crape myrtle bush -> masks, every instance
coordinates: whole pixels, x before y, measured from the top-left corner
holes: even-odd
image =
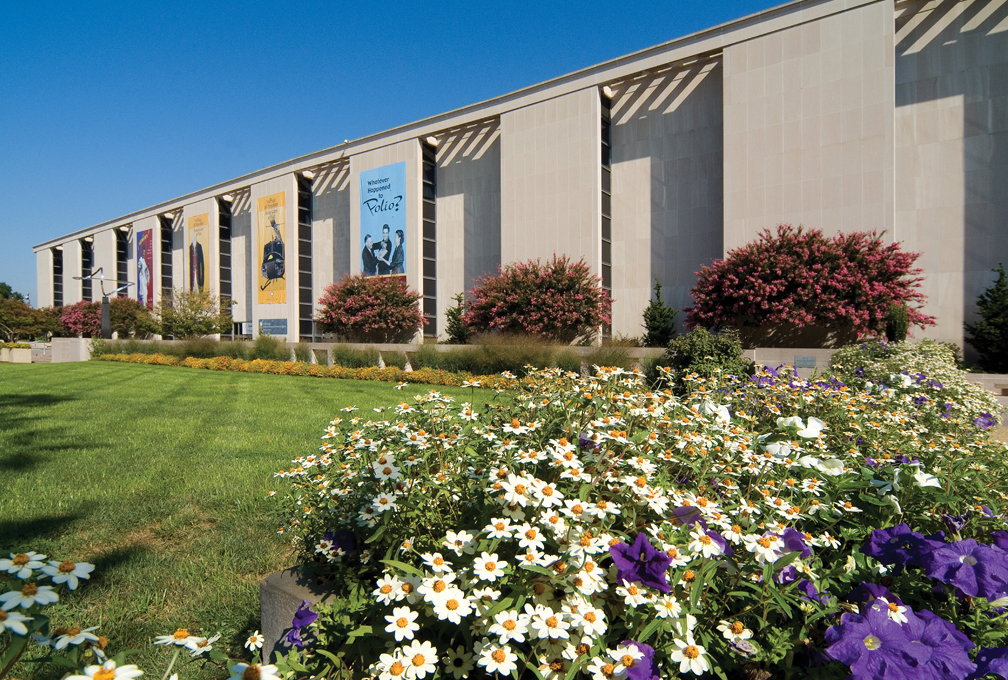
[[[88,336],[92,335],[97,336],[101,333],[101,303],[81,301],[71,305],[63,306],[60,318],[61,325],[70,333]]]
[[[366,277],[362,275],[346,275],[342,280],[327,287],[324,294],[319,300],[316,321],[324,332],[347,338],[353,341],[394,342],[409,340],[425,323],[418,304],[423,295],[409,289],[404,277]]]
[[[465,305],[464,324],[475,332],[502,332],[516,335],[527,334],[548,340],[568,343],[578,338],[592,337],[601,325],[610,321],[611,299],[601,286],[601,279],[593,275],[585,261],[572,262],[566,255],[555,256],[544,263],[538,259],[502,266],[498,275],[479,278],[469,294],[469,299]]]
[[[316,672],[334,663],[346,677],[411,678],[476,677],[638,679],[709,673],[721,677],[963,678],[1003,667],[1008,631],[1001,600],[1008,595],[1005,445],[989,440],[981,404],[935,380],[886,372],[887,380],[860,387],[834,377],[803,381],[791,371],[768,369],[740,378],[692,377],[684,397],[649,389],[636,374],[608,368],[586,378],[556,369],[533,373],[505,400],[479,409],[431,392],[374,413],[347,407],[323,434],[321,448],[276,474],[287,490],[277,494],[282,531],[316,575],[328,577],[338,598],[313,624],[318,642],[300,656]],[[867,362],[864,374],[886,373],[884,358]]]
[[[840,234],[828,239],[818,230],[780,224],[775,234],[765,229],[756,241],[729,252],[728,257],[702,269],[692,293],[695,305],[686,309],[686,328],[723,326],[756,327],[774,324],[792,324],[797,327],[851,324],[858,335],[884,335],[887,315],[892,304],[906,304],[910,325],[922,327],[935,324],[934,318],[918,311],[925,298],[917,289],[923,277],[921,269],[911,267],[920,254],[903,252],[898,243],[885,244],[879,234],[863,232]]]

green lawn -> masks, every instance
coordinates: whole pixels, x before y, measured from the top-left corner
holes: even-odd
[[[0,553],[34,550],[54,558],[96,563],[91,580],[49,609],[54,626],[101,626],[97,633],[111,639],[111,649],[143,648],[135,661],[150,674],[161,672],[168,656],[165,649],[149,647],[154,638],[182,627],[204,634],[223,633],[220,643],[233,658],[242,655],[244,639],[259,626],[258,582],[266,575],[291,564],[291,555],[275,528],[268,491],[281,488],[271,475],[296,456],[315,452],[325,427],[342,406],[359,405],[363,416],[375,406],[393,404],[429,388],[411,385],[400,393],[392,384],[208,371],[104,362],[76,364],[0,365]],[[219,672],[191,665],[179,677],[219,677]],[[438,388],[464,402],[473,398],[470,389]],[[48,667],[38,677],[58,677],[63,672]],[[27,679],[32,669],[22,666],[14,674]]]

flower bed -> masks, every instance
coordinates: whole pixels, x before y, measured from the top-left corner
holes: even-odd
[[[331,423],[319,453],[295,459],[293,467],[276,475],[289,483],[289,492],[278,494],[283,526],[309,568],[330,579],[341,600],[287,638],[314,671],[333,664],[354,677],[398,678],[511,676],[569,680],[575,677],[643,679],[688,674],[762,678],[801,676],[875,678],[979,677],[988,670],[1004,674],[1008,572],[1004,464],[1008,446],[990,441],[984,429],[998,420],[937,382],[888,376],[887,384],[859,390],[834,378],[806,382],[789,373],[764,369],[751,379],[691,379],[691,393],[682,399],[646,388],[638,375],[608,369],[589,379],[556,370],[538,372],[522,383],[512,402],[479,412],[433,392],[375,415],[348,412]]]
[[[491,389],[509,389],[517,385],[513,376],[474,376],[427,368],[422,368],[409,372],[396,367],[379,367],[349,368],[337,365],[329,366],[299,362],[233,359],[229,357],[200,358],[190,357],[182,359],[162,354],[135,354],[106,354],[96,357],[95,360],[168,366],[179,366],[197,369],[256,373],[379,381],[401,383],[427,384],[445,386],[479,386]]]

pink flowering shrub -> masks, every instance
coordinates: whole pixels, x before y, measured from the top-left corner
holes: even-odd
[[[566,255],[555,256],[545,263],[537,260],[511,264],[501,268],[498,275],[479,278],[470,293],[464,317],[464,324],[476,332],[502,331],[508,333],[527,334],[562,342],[572,342],[576,337],[593,335],[602,324],[610,321],[611,297],[602,289],[600,277],[593,275],[585,261],[572,262]]]
[[[346,275],[342,280],[327,287],[324,295],[319,299],[316,320],[324,332],[346,337],[353,341],[382,342],[407,341],[425,324],[419,306],[421,294],[410,290],[404,277],[367,277],[360,275]]]
[[[821,231],[779,225],[775,234],[765,229],[757,240],[729,253],[727,258],[704,267],[692,292],[695,304],[687,309],[686,328],[719,326],[754,327],[778,324],[790,324],[799,328],[807,326],[851,326],[858,335],[884,335],[887,313],[893,304],[906,305],[911,326],[933,326],[936,320],[918,310],[926,298],[918,291],[923,269],[911,267],[920,254],[901,251],[899,243],[885,244],[877,233],[857,232],[826,238]]]
[[[64,306],[60,318],[61,325],[71,333],[75,334],[99,336],[101,332],[101,303],[81,301],[72,305]]]

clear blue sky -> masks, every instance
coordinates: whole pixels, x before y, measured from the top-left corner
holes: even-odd
[[[181,2],[9,3],[0,16],[3,44],[0,60],[0,240],[0,280],[36,300],[33,245],[285,160],[502,94],[780,4],[763,0],[594,2],[499,2],[217,3]]]

